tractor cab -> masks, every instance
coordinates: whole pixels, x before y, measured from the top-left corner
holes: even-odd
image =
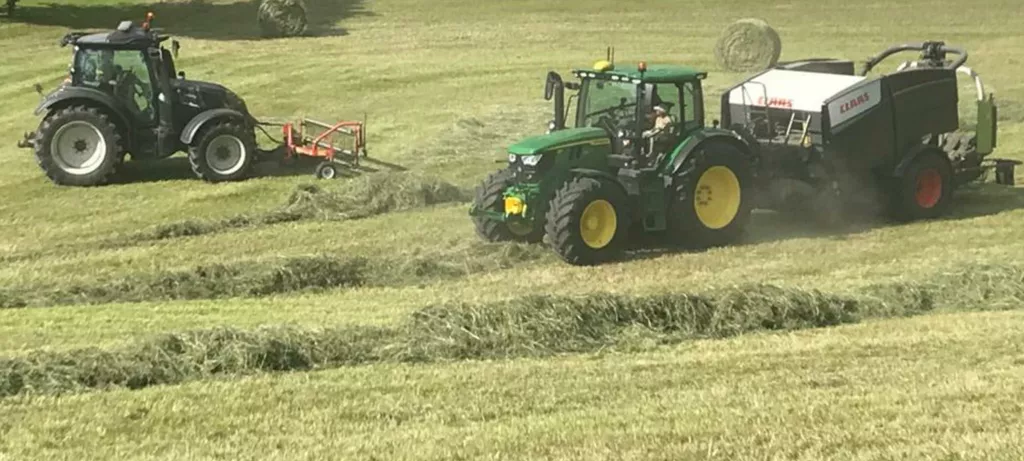
[[[96,97],[124,117],[138,138],[134,143],[133,155],[139,157],[165,157],[177,150],[175,138],[166,136],[158,140],[161,124],[165,133],[171,133],[174,115],[171,103],[171,83],[175,70],[172,53],[160,45],[170,37],[161,35],[150,27],[154,14],[148,13],[145,23],[138,25],[128,20],[120,22],[115,31],[96,33],[71,32],[63,37],[61,46],[73,45],[74,49],[69,76],[53,95],[69,89],[91,89]],[[173,49],[178,50],[178,42],[173,40]]]
[[[555,98],[555,118],[549,123],[549,134],[561,130],[581,130],[600,128],[612,141],[613,154],[640,160],[655,161],[668,155],[678,143],[694,130],[704,125],[703,115],[701,81],[707,74],[685,66],[648,66],[643,62],[632,70],[617,70],[609,59],[596,62],[592,69],[572,71],[579,82],[564,83],[556,72],[549,72],[546,99]],[[572,128],[565,125],[569,114],[563,107],[564,87],[579,91],[568,100],[578,99]]]

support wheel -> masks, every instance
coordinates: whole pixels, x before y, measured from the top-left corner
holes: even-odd
[[[732,244],[740,240],[749,221],[753,203],[752,190],[753,177],[749,159],[742,151],[728,144],[713,142],[697,150],[676,175],[674,196],[669,206],[668,226],[673,239],[687,247],[701,249]]]
[[[472,218],[477,233],[483,240],[491,242],[514,241],[529,243],[538,243],[543,239],[544,233],[543,224],[536,221],[511,217],[504,222],[491,219],[485,216],[473,216]],[[480,210],[505,213],[504,191],[514,183],[512,171],[503,169],[488,176],[476,190],[474,201],[474,206]],[[543,210],[538,210],[532,216],[543,216]]]
[[[893,196],[892,212],[894,218],[900,221],[908,221],[937,218],[945,214],[949,208],[953,192],[952,170],[949,162],[940,151],[928,151],[918,155],[897,180]]]
[[[586,177],[580,177],[569,180],[556,193],[546,217],[546,231],[551,248],[566,262],[575,265],[594,265],[618,259],[625,248],[631,217],[628,211],[627,196],[618,185],[609,181]]]
[[[203,129],[189,148],[189,159],[193,172],[201,179],[211,182],[233,181],[245,178],[249,173],[254,164],[255,148],[255,136],[237,123],[232,121],[222,121]]]
[[[316,167],[315,174],[317,178],[322,179],[333,179],[337,178],[338,173],[338,169],[334,162],[326,161],[321,163]]]
[[[106,184],[123,157],[120,135],[117,126],[110,121],[109,117],[96,109],[82,106],[74,106],[53,112],[40,124],[35,145],[35,154],[38,165],[55,184],[78,186],[90,186]]]

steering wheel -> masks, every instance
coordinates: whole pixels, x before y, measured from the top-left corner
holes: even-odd
[[[145,93],[145,89],[140,79],[137,77],[132,69],[122,70],[119,74],[117,81],[117,85],[120,87],[124,85],[130,85],[133,95],[137,96],[148,97]]]

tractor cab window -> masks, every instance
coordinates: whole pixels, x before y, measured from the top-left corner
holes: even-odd
[[[584,83],[578,108],[579,115],[577,126],[583,127],[600,126],[603,120],[610,122],[612,127],[617,128],[627,125],[635,119],[635,113],[637,90],[636,85],[628,82],[609,81],[594,79],[587,79]]]
[[[112,95],[131,112],[142,121],[155,121],[155,110],[153,106],[153,85],[144,52],[137,50],[81,50],[76,54],[75,63],[77,83],[86,86],[90,86]]]

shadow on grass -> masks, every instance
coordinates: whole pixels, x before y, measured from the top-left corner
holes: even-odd
[[[158,3],[128,2],[88,5],[70,5],[55,3],[18,5],[13,15],[8,20],[27,24],[65,27],[75,30],[113,30],[123,19],[141,23],[149,11],[155,14],[154,26],[172,35],[214,40],[246,40],[263,38],[256,18],[259,1],[254,0],[236,1],[227,2],[162,2]],[[348,18],[374,15],[363,6],[363,0],[306,0],[308,25],[306,35],[317,36],[343,36],[348,34],[346,29],[338,27],[338,22]]]
[[[179,154],[170,158],[156,161],[140,162],[127,161],[111,181],[109,185],[118,185],[177,180],[198,180],[194,174],[186,156]],[[323,160],[316,158],[300,157],[286,164],[273,159],[255,164],[251,178],[308,176],[315,177],[316,167]],[[366,159],[361,158],[359,167],[355,169],[339,166],[337,180],[356,178],[365,174],[386,171],[408,171],[404,166],[370,158]]]
[[[882,228],[890,228],[914,223],[899,223],[876,214],[860,213],[853,214],[840,224],[829,227],[815,223],[812,214],[796,214],[758,210],[752,215],[744,241],[734,246],[758,244],[804,238],[827,238],[842,240],[854,235]],[[1024,208],[1024,188],[1011,187],[988,183],[966,185],[955,193],[949,215],[934,222],[949,222],[989,216]],[[702,250],[693,250],[670,242],[669,236],[657,235],[638,239],[627,253],[625,260],[649,259],[669,254],[686,253],[698,253]]]

